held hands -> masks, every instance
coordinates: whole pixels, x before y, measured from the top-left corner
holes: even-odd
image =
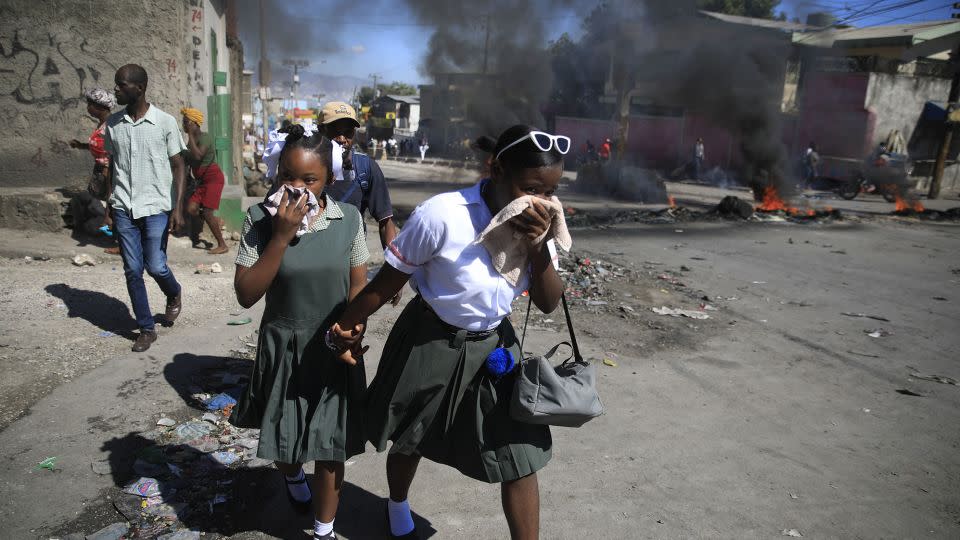
[[[295,200],[290,200],[290,192],[285,189],[273,220],[274,233],[277,238],[283,240],[287,243],[293,240],[304,218],[308,214],[309,207],[307,203],[309,196],[305,193]]]
[[[329,329],[326,337],[327,345],[330,349],[338,353],[337,359],[349,365],[357,365],[357,358],[362,358],[363,354],[370,348],[362,345],[362,339],[365,332],[365,323],[359,323],[350,330],[343,330],[338,323]]]
[[[538,247],[542,242],[550,239],[548,234],[543,240],[538,242],[537,239],[549,230],[551,225],[551,217],[546,207],[534,198],[531,205],[520,214],[510,219],[509,222],[515,229],[521,233],[532,248]]]

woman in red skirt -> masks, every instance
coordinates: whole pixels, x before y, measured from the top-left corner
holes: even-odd
[[[188,137],[185,158],[197,183],[196,189],[190,197],[186,209],[191,218],[190,236],[195,248],[201,248],[206,245],[199,238],[203,221],[207,224],[217,242],[217,246],[208,250],[208,254],[221,254],[229,252],[221,231],[222,220],[213,214],[219,207],[221,196],[225,181],[223,173],[215,161],[215,149],[213,136],[200,130],[203,120],[202,111],[190,108],[184,108],[180,110],[183,117],[183,128]]]

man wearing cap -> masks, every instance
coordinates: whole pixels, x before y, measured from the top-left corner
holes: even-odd
[[[353,107],[343,102],[327,102],[320,113],[319,123],[326,137],[338,143],[344,149],[343,160],[344,172],[352,170],[354,175],[344,174],[343,180],[336,181],[325,189],[327,194],[336,200],[354,205],[363,216],[365,211],[378,222],[381,245],[385,249],[398,233],[392,220],[393,211],[384,176],[376,162],[368,156],[355,150],[353,144],[356,130],[360,125]]]

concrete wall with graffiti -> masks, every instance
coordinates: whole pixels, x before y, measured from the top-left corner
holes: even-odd
[[[87,151],[70,149],[68,143],[72,138],[86,141],[96,122],[86,114],[86,103],[82,96],[85,89],[98,86],[112,90],[115,70],[125,63],[138,63],[145,67],[149,74],[148,100],[176,117],[181,106],[194,103],[206,108],[206,95],[212,94],[209,39],[211,28],[224,28],[222,3],[209,0],[115,0],[111,2],[80,2],[68,0],[4,0],[0,5],[0,123],[5,127],[0,152],[0,187],[44,186],[53,187],[84,185],[93,163]],[[200,9],[199,23],[203,50],[194,67],[195,46],[190,34],[195,15],[193,9]],[[228,65],[225,45],[220,63]],[[225,31],[215,31],[219,38]]]

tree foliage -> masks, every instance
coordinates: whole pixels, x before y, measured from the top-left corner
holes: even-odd
[[[391,95],[416,95],[418,92],[416,87],[410,84],[398,81],[395,81],[388,84],[378,84],[377,87],[382,95],[390,94]],[[374,99],[374,92],[372,86],[362,86],[359,91],[358,98],[361,106],[366,106],[371,104]]]
[[[780,3],[780,0],[697,0],[697,5],[699,9],[714,12],[749,17],[769,19],[773,19],[778,17],[776,10]],[[782,21],[787,17],[782,11],[779,15]]]

